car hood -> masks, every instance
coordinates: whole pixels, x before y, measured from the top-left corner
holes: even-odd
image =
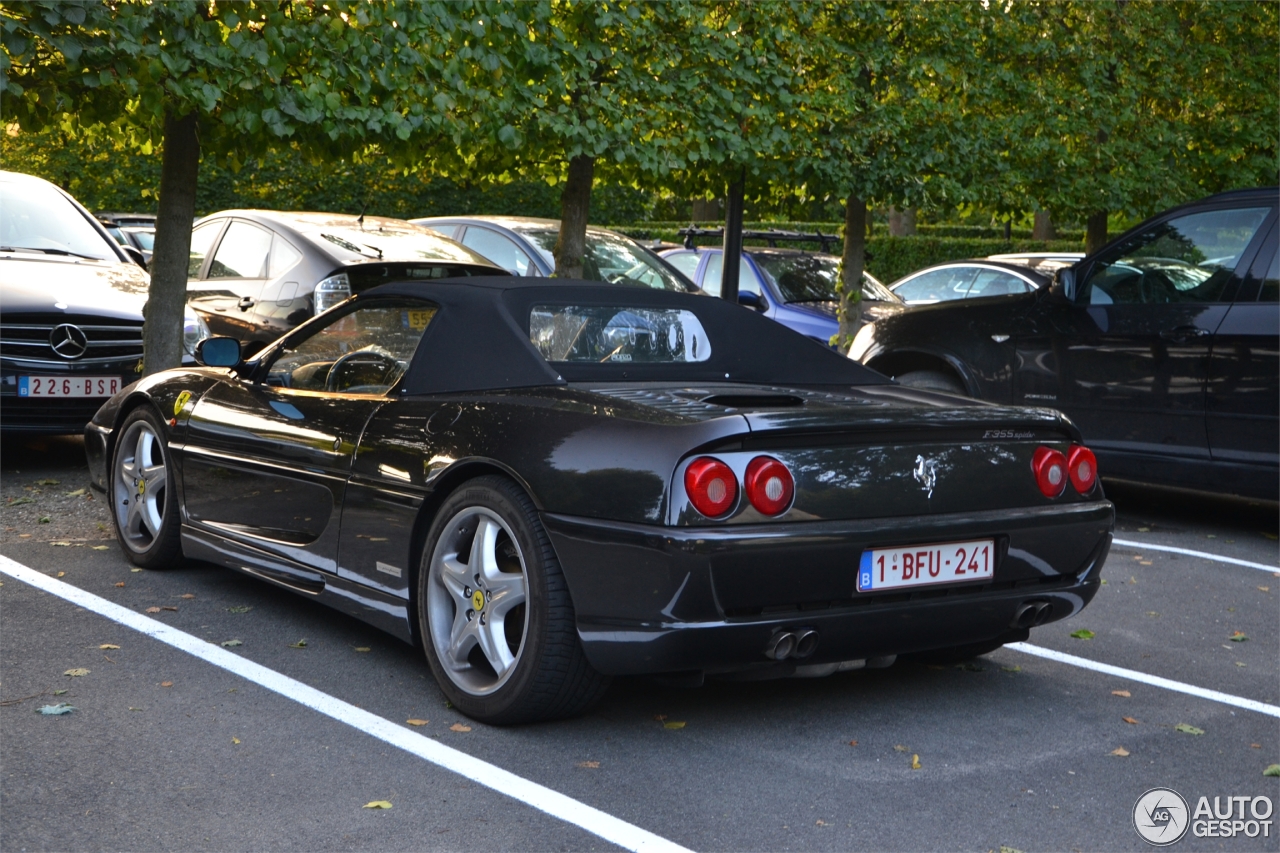
[[[837,319],[838,303],[833,300],[818,302],[799,302],[785,303],[788,309],[822,318]],[[898,313],[907,307],[903,304],[891,303],[868,299],[862,303],[862,313],[864,321],[869,322]]]
[[[133,263],[85,260],[55,256],[33,256],[5,254],[0,256],[0,311],[7,317],[13,314],[64,312],[69,315],[86,315],[134,320],[140,319],[147,296],[150,277]]]

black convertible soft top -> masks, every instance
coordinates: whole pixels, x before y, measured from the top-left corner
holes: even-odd
[[[736,382],[798,386],[840,386],[885,384],[888,378],[753,311],[717,298],[638,287],[572,280],[494,276],[395,283],[375,287],[354,297],[357,303],[388,297],[412,296],[437,304],[438,312],[422,337],[406,380],[406,394],[451,393],[594,382],[662,381],[685,382]],[[529,338],[530,312],[534,306],[595,306],[648,309],[668,308],[693,312],[712,343],[712,357],[702,362],[652,363],[619,363],[547,362]]]

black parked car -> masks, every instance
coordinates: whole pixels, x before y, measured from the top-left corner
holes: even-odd
[[[1079,425],[1109,476],[1273,499],[1280,495],[1280,276],[1277,272],[1277,189],[1271,188],[1221,194],[1162,213],[1072,266],[1060,270],[1052,287],[996,300],[970,300],[920,307],[863,327],[849,355],[907,385],[965,394],[991,401],[1046,405],[1061,409]]]
[[[385,217],[250,210],[229,210],[209,215],[197,222],[192,232],[188,290],[189,300],[215,334],[234,337],[246,343],[248,353],[359,291],[390,281],[429,280],[458,276],[503,274],[503,270],[480,255],[428,229]]]
[[[1077,613],[1097,592],[1114,514],[1097,483],[1093,458],[1070,421],[1047,409],[995,406],[894,386],[882,376],[755,313],[721,300],[632,286],[510,277],[393,284],[365,291],[242,363],[235,340],[210,338],[196,354],[209,367],[161,372],[123,390],[104,405],[85,432],[92,482],[109,491],[113,522],[126,556],[142,567],[171,568],[185,555],[249,573],[338,608],[423,648],[442,690],[462,712],[495,724],[561,716],[584,709],[602,693],[610,674],[735,672],[812,676],[891,662],[898,653],[978,654],[1027,635],[1030,627]]]
[[[1023,263],[985,259],[973,259],[942,263],[918,270],[889,285],[888,289],[907,304],[914,305],[1028,293],[1049,285],[1053,272],[1034,269]]]
[[[40,178],[0,171],[0,429],[17,432],[79,433],[104,400],[135,379],[141,371],[143,313],[150,279],[136,256],[115,242],[93,216],[64,191]],[[187,311],[184,344],[189,357],[196,343],[210,332],[192,311]]]

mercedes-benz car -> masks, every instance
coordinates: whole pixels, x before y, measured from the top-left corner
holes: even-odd
[[[110,237],[100,222],[63,190],[37,177],[0,171],[0,428],[7,432],[79,433],[105,399],[135,380],[141,371],[143,312],[150,280],[136,257]],[[188,361],[196,343],[210,332],[190,308],[185,316],[184,343]]]

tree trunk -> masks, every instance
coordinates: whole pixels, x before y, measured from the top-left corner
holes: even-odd
[[[1032,240],[1045,241],[1056,239],[1056,233],[1048,211],[1039,210],[1034,213],[1034,219]]]
[[[717,222],[720,218],[720,203],[718,199],[706,199],[696,198],[692,200],[692,207],[691,218],[694,223],[708,222]]]
[[[1088,216],[1086,226],[1085,252],[1090,255],[1107,243],[1108,215],[1107,211],[1097,211]]]
[[[835,344],[842,349],[848,347],[861,322],[860,306],[863,275],[865,264],[867,206],[864,200],[850,193],[845,206],[844,239],[842,254],[841,277],[837,315],[839,325]]]
[[[722,246],[722,270],[719,297],[737,304],[738,300],[743,243],[742,232],[744,213],[745,167],[742,167],[738,177],[728,185],[726,195],[726,216]]]
[[[888,211],[888,218],[889,234],[896,237],[911,236],[917,234],[916,223],[916,210],[911,208],[900,210],[895,207],[890,207]]]
[[[561,198],[562,205],[560,231],[553,253],[555,260],[554,277],[580,279],[584,277],[585,234],[589,218],[589,209],[593,179],[595,158],[584,154],[570,159],[567,180]]]
[[[200,149],[196,115],[192,113],[180,118],[168,113],[165,117],[161,177],[154,251],[150,266],[151,275],[143,335],[145,375],[181,365],[183,350],[184,308],[186,300],[190,246],[195,207]]]

